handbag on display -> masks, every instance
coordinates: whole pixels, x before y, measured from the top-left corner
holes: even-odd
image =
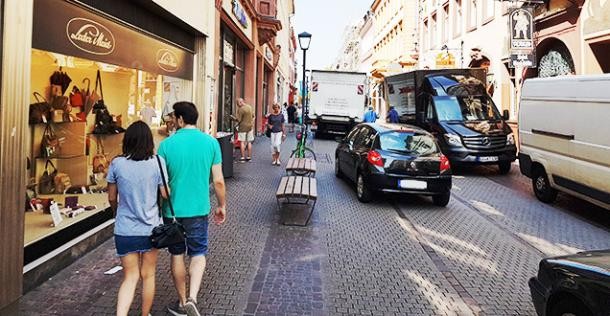
[[[150,238],[153,247],[159,249],[168,247],[175,244],[185,243],[185,231],[183,226],[176,219],[174,210],[169,196],[169,192],[166,179],[163,170],[159,156],[157,155],[156,157],[161,175],[163,184],[168,196],[167,201],[172,215],[172,219],[171,223],[167,224],[164,223],[154,228],[153,229]],[[162,211],[160,207],[160,217]]]
[[[103,144],[101,139],[97,138],[97,142],[96,140],[97,146],[97,152],[92,161],[93,171],[93,173],[101,173],[105,176],[107,173],[109,165],[109,162],[106,156],[104,149]]]
[[[29,110],[29,123],[32,124],[43,123],[47,123],[50,119],[51,106],[45,98],[38,92],[34,92],[33,94],[37,102],[30,105]]]
[[[93,105],[93,112],[95,115],[95,123],[94,128],[92,134],[116,134],[121,133],[125,131],[122,127],[117,125],[104,102],[104,99],[102,87],[102,83],[100,71],[98,69],[97,73],[96,82],[94,92],[95,93],[99,87],[100,94],[101,98]]]
[[[45,169],[39,180],[38,185],[38,190],[39,194],[51,194],[55,192],[55,176],[57,175],[58,171],[54,165],[50,160],[47,160],[45,164]],[[49,166],[53,167],[53,171],[49,171]]]
[[[49,157],[57,155],[59,151],[60,147],[60,141],[52,129],[51,124],[47,124],[43,132],[41,143],[41,154],[40,152],[41,157]]]
[[[65,111],[68,104],[69,98],[66,96],[53,96],[51,101],[51,105],[53,109]]]
[[[83,110],[84,102],[84,98],[83,94],[77,86],[75,85],[72,90],[69,97],[71,107],[77,107],[81,109],[81,111]]]
[[[60,194],[64,193],[64,191],[71,187],[71,180],[68,174],[59,172],[57,172],[53,180],[55,191],[56,194]]]

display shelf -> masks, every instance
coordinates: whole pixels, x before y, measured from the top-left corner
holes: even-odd
[[[108,198],[106,193],[99,193],[97,194],[89,194],[53,195],[40,195],[39,198],[52,198],[57,202],[64,204],[66,197],[70,197],[77,196],[79,200],[77,204],[85,206],[96,205],[96,210],[86,211],[72,218],[64,217],[62,222],[56,227],[52,226],[53,221],[51,215],[40,212],[25,212],[25,224],[24,247],[36,242],[59,231],[67,228],[104,210],[109,207]]]
[[[71,159],[80,158],[84,158],[87,156],[83,154],[81,155],[64,156],[60,156],[40,157],[35,157],[35,159],[53,160],[58,159]]]

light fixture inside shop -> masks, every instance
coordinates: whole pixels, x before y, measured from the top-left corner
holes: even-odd
[[[309,47],[311,39],[311,34],[307,32],[303,32],[298,35],[299,43],[299,45],[302,50],[307,50]]]

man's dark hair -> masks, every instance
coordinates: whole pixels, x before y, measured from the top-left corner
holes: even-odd
[[[182,101],[174,104],[173,106],[175,119],[182,118],[185,123],[191,125],[195,125],[197,121],[198,117],[198,112],[194,104],[190,102]]]
[[[124,157],[131,160],[138,161],[150,159],[154,154],[154,145],[152,133],[148,125],[142,121],[136,121],[127,128],[124,135],[122,148]]]

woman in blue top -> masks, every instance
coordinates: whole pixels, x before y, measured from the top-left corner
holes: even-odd
[[[154,152],[154,145],[151,131],[147,124],[141,121],[137,121],[128,127],[124,135],[122,150],[123,154],[113,159],[110,165],[107,177],[109,202],[116,215],[115,225],[114,229],[116,250],[124,270],[124,277],[118,293],[117,310],[117,315],[127,315],[134,297],[135,291],[140,278],[142,279],[142,315],[149,315],[152,306],[155,290],[155,278],[158,249],[153,248],[149,238],[153,228],[161,223],[157,201],[157,194],[160,190],[162,197],[167,198],[167,193],[163,185],[161,174]],[[162,157],[161,166],[166,166]]]

